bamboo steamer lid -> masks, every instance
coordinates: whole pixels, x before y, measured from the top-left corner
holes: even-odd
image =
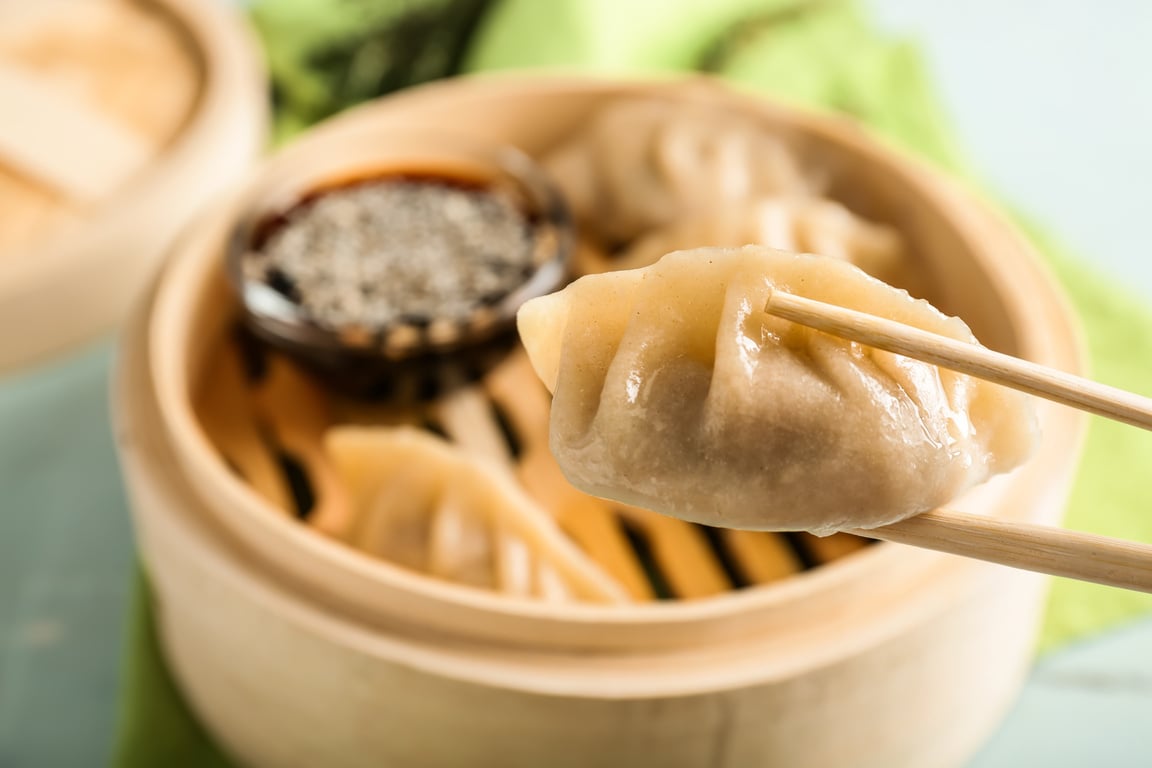
[[[130,330],[117,396],[120,447],[141,544],[158,595],[162,644],[195,710],[231,753],[257,766],[652,765],[916,766],[958,766],[990,731],[1012,699],[1028,662],[1045,581],[1033,575],[885,543],[779,583],[701,600],[628,606],[558,605],[499,596],[421,577],[328,541],[276,511],[229,473],[198,424],[190,394],[232,320],[222,268],[223,248],[239,208],[235,199],[211,211],[183,244]],[[798,149],[824,159],[834,195],[870,218],[898,226],[921,261],[926,293],[947,311],[960,314],[989,346],[1072,371],[1083,367],[1072,316],[1037,258],[1011,228],[950,183],[879,145],[848,123],[763,102],[706,81],[695,83],[789,135]],[[515,76],[446,82],[383,100],[332,122],[272,161],[266,175],[322,158],[329,147],[364,139],[377,126],[433,129],[468,114],[471,133],[544,153],[593,110],[614,99],[683,89],[682,81],[627,83]],[[1066,499],[1085,420],[1076,412],[1041,403],[1039,412],[1046,439],[1031,463],[963,498],[957,508],[1019,520],[1054,523]]]
[[[34,4],[0,2],[0,96],[10,117],[0,128],[0,372],[37,362],[104,333],[120,322],[177,231],[210,198],[237,179],[255,157],[263,141],[266,116],[265,89],[256,47],[236,17],[218,4],[184,0],[53,0]]]

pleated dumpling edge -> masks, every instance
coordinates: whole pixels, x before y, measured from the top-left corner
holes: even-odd
[[[691,521],[733,528],[830,532],[883,525],[944,505],[971,487],[1026,460],[1036,442],[1032,404],[1019,393],[918,361],[849,342],[769,316],[762,308],[772,290],[782,290],[885,317],[965,342],[978,343],[965,323],[839,259],[747,246],[673,252],[647,268],[587,276],[521,310],[521,333],[536,371],[554,392],[550,445],[567,478],[582,490]]]

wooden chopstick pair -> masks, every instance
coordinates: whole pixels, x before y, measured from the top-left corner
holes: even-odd
[[[991,350],[858,311],[775,290],[766,302],[765,312],[848,340],[944,367],[1147,430],[1152,430],[1152,399]],[[879,528],[850,531],[857,535],[921,547],[1028,570],[1144,592],[1152,592],[1152,545],[1052,527],[1012,522],[939,509]]]

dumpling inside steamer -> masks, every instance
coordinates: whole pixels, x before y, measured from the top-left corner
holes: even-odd
[[[813,197],[762,197],[696,213],[637,238],[612,261],[612,268],[622,270],[649,266],[671,251],[702,247],[734,247],[753,244],[838,258],[856,265],[871,275],[890,281],[898,276],[904,260],[903,240],[894,229],[862,219],[835,200]]]
[[[759,530],[806,530],[822,534],[883,525],[938,507],[991,476],[1012,469],[1029,455],[1035,439],[1034,419],[1024,395],[923,363],[835,338],[767,315],[762,309],[772,288],[886,317],[953,338],[977,343],[965,324],[838,259],[750,247],[674,252],[648,268],[586,276],[560,292],[525,303],[518,316],[521,336],[536,371],[554,394],[550,444],[569,480],[582,490],[704,524]]]
[[[324,442],[337,474],[348,490],[357,521],[345,537],[358,548],[415,571],[466,584],[524,596],[560,589],[555,598],[613,603],[625,600],[621,588],[562,534],[549,516],[543,515],[510,477],[445,441],[418,429],[343,426],[330,429]],[[506,545],[513,541],[526,543],[521,556],[514,556]],[[540,579],[541,564],[551,575],[549,584],[531,584]]]
[[[597,111],[574,137],[543,160],[559,184],[581,224],[605,243],[621,244],[696,212],[720,208],[766,195],[808,195],[818,186],[780,135],[773,134],[749,116],[703,98],[650,98],[621,100]]]

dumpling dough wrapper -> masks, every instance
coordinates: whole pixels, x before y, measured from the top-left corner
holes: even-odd
[[[623,270],[649,266],[671,251],[707,246],[735,247],[755,244],[834,257],[854,264],[873,276],[890,281],[898,272],[903,260],[903,245],[899,235],[894,229],[864,220],[839,203],[823,198],[797,197],[763,197],[689,215],[637,239],[612,262],[614,268]]]
[[[577,135],[543,160],[586,231],[594,232],[606,243],[621,243],[700,211],[714,210],[762,195],[807,195],[816,186],[784,139],[754,119],[704,98],[620,100],[597,112]]]
[[[756,530],[808,530],[819,534],[888,524],[943,505],[969,488],[1026,460],[1036,441],[1035,417],[1025,395],[974,378],[825,334],[768,315],[763,308],[773,288],[878,315],[959,340],[978,343],[965,323],[834,258],[748,246],[734,249],[708,248],[670,253],[648,268],[585,276],[559,292],[527,302],[518,315],[520,334],[535,369],[554,395],[549,443],[570,482],[588,492],[704,524]]]

